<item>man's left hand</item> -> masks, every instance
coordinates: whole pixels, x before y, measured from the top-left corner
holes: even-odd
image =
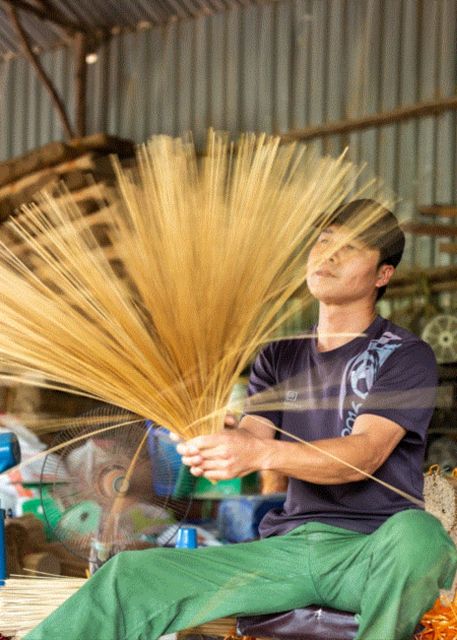
[[[203,436],[198,436],[184,443],[180,443],[177,448],[178,452],[182,455],[182,462],[190,467],[190,472],[195,476],[203,476],[211,481],[225,480],[243,476],[263,468],[267,451],[268,442],[241,428],[232,430],[228,430],[215,434]]]

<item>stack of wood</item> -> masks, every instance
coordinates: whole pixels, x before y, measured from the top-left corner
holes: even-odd
[[[457,205],[434,204],[436,205],[419,207],[419,214],[424,217],[424,221],[411,221],[402,225],[405,232],[418,236],[426,236],[438,240],[438,250],[442,253],[457,255]],[[418,287],[424,276],[424,269],[414,268],[407,271],[402,270],[392,279],[385,298],[409,298],[419,294]],[[457,291],[457,266],[447,266],[427,269],[425,273],[430,293],[435,294]]]
[[[104,222],[109,212],[106,205],[114,194],[116,180],[111,155],[116,154],[124,165],[132,161],[135,151],[134,144],[130,141],[102,134],[97,134],[84,138],[72,140],[68,143],[54,142],[13,160],[0,164],[0,223],[6,221],[12,216],[21,217],[20,206],[40,200],[40,208],[45,211],[48,205],[40,199],[40,192],[50,193],[61,205],[67,202],[76,203],[83,215],[87,217],[87,223],[100,239],[104,236],[105,230]],[[0,240],[9,246],[14,246],[16,239],[9,229],[4,225],[0,227]],[[33,259],[26,247],[15,251],[29,267],[34,268]],[[37,270],[37,274],[46,280],[47,274]],[[52,285],[52,276],[48,284]]]
[[[77,577],[86,577],[87,562],[70,553],[60,542],[47,542],[43,522],[30,513],[20,517],[7,519],[5,524],[7,565],[9,575],[29,575],[34,572],[38,572]]]
[[[111,155],[116,154],[124,166],[132,164],[135,153],[135,145],[130,141],[103,134],[96,134],[84,138],[74,139],[67,142],[53,142],[19,157],[0,164],[0,240],[9,246],[15,246],[15,239],[4,223],[12,217],[21,217],[20,206],[37,200],[39,193],[43,190],[60,199],[71,198],[87,218],[88,225],[98,234],[103,234],[103,217],[109,215],[108,211],[100,212],[106,201],[103,196],[109,197],[115,186],[115,177]],[[1,400],[1,411],[19,415],[43,414],[60,415],[77,415],[92,408],[95,402],[77,398],[58,392],[31,390],[23,385],[4,390]],[[34,268],[33,261],[25,249],[20,254],[25,263]],[[47,274],[38,273],[46,278]]]
[[[427,285],[431,294],[436,294],[457,291],[457,266],[432,267],[427,269],[417,267],[409,270],[400,271],[395,275],[390,283],[386,293],[386,299],[399,298],[411,298],[421,293],[420,288],[421,283],[425,276]]]
[[[97,134],[83,138],[75,139],[68,142],[53,142],[19,157],[0,164],[0,223],[16,212],[21,205],[33,201],[39,191],[44,189],[53,193],[62,181],[85,213],[91,213],[98,208],[89,184],[93,180],[109,187],[114,183],[114,174],[110,158],[110,154],[117,154],[121,160],[134,157],[134,144],[130,141],[103,134]]]
[[[439,239],[443,238],[447,240],[439,243],[439,252],[456,255],[457,253],[457,225],[452,223],[457,221],[457,205],[440,205],[436,204],[431,206],[425,206],[418,208],[421,215],[429,218],[429,222],[411,222],[404,225],[404,230],[415,235],[424,235]],[[442,224],[446,219],[449,224]]]

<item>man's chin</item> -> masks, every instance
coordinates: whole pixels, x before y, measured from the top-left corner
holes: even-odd
[[[340,304],[344,299],[341,295],[341,291],[333,285],[334,286],[329,286],[324,283],[316,284],[318,283],[311,283],[311,287],[308,282],[308,289],[311,295],[318,301],[322,303],[329,304]]]

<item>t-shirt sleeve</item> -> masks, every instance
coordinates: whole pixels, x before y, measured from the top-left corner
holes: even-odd
[[[277,350],[274,343],[272,343],[263,348],[256,358],[252,366],[250,374],[247,393],[248,399],[244,413],[247,415],[258,415],[266,418],[279,427],[282,421],[282,411],[275,408],[269,409],[265,406],[279,401],[272,390],[279,382],[277,378],[276,371]],[[257,404],[259,408],[255,408]]]
[[[432,350],[425,342],[419,341],[402,347],[393,352],[381,367],[377,377],[357,415],[370,414],[382,416],[400,425],[410,433],[405,437],[418,436],[424,441],[435,406],[438,380],[436,360]]]

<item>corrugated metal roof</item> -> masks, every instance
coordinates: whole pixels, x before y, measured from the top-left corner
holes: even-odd
[[[176,21],[212,15],[232,9],[252,5],[264,4],[276,0],[6,0],[16,7],[22,25],[29,36],[35,52],[47,51],[57,46],[68,44],[71,40],[72,27],[78,27],[101,38],[124,31],[142,30]],[[21,54],[21,47],[4,3],[0,2],[0,57],[6,58]],[[68,23],[68,29],[53,22],[53,18],[56,22]]]

